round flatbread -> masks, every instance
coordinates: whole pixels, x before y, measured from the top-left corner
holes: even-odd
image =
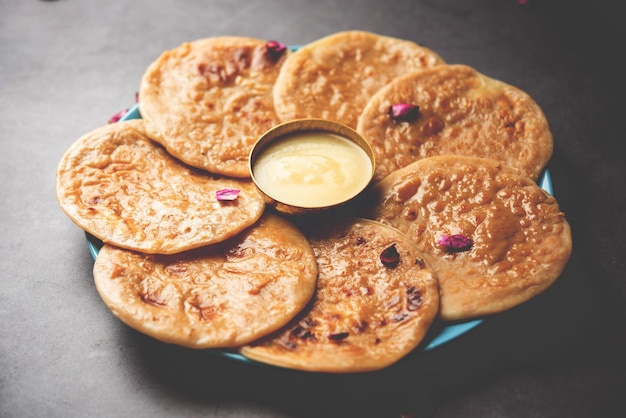
[[[110,310],[127,325],[159,340],[192,348],[231,347],[245,344],[277,329],[285,324],[303,309],[314,293],[317,274],[317,265],[312,249],[304,235],[294,225],[282,218],[268,213],[256,224],[245,232],[224,243],[206,247],[175,255],[145,255],[108,245],[102,246],[94,266],[94,277],[98,292]]]
[[[339,373],[372,371],[391,365],[411,351],[422,341],[438,312],[438,298],[437,281],[431,270],[424,264],[416,246],[398,231],[376,222],[365,220],[352,219],[339,223],[311,227],[307,235],[317,258],[319,275],[316,293],[310,305],[287,326],[270,337],[243,347],[240,352],[250,359],[278,366],[309,371]]]
[[[529,95],[517,88],[500,81],[488,77],[465,65],[443,65],[395,79],[372,96],[360,116],[357,129],[372,145],[377,159],[376,181],[380,180],[392,172],[416,160],[437,155],[460,155],[496,159],[536,180],[550,158],[553,150],[553,139],[546,117],[538,105]],[[389,115],[391,106],[398,104],[418,106],[419,111],[415,117],[407,120]]]
[[[313,117],[334,120],[355,128],[360,114],[372,94],[393,79],[401,75],[445,63],[442,59],[434,52],[413,42],[362,31],[346,31],[327,36],[304,46],[287,58],[280,72],[274,88],[274,100],[277,113],[282,121],[300,118]]]
[[[103,126],[81,137],[67,151],[58,165],[56,190],[59,203],[64,212],[81,228],[103,241],[123,248],[149,253],[170,254],[222,241],[237,234],[257,221],[263,213],[265,206],[264,200],[250,180],[219,177],[188,167],[173,158],[160,146],[145,135],[143,120],[132,120]],[[225,189],[239,190],[237,198],[232,201],[217,201],[216,192]]]
[[[441,316],[444,320],[457,320],[497,313],[513,307],[532,298],[545,290],[556,280],[564,268],[571,254],[572,242],[570,227],[556,200],[527,177],[495,160],[460,156],[437,156],[419,160],[391,174],[371,189],[368,198],[372,205],[369,213],[364,215],[398,228],[416,243],[428,264],[436,273],[440,284]]]
[[[289,51],[285,50],[276,52],[267,41],[241,37],[215,37],[185,43],[174,49],[165,52],[148,67],[141,80],[139,94],[139,110],[146,123],[146,128],[149,136],[163,145],[173,155],[188,164],[214,173],[236,177],[250,177],[247,165],[249,151],[260,135],[279,122],[274,110],[272,88],[281,66]]]

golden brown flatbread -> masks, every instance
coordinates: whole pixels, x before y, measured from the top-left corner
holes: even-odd
[[[213,37],[185,43],[174,49],[165,52],[148,67],[142,78],[139,93],[139,108],[149,136],[163,145],[173,155],[188,164],[218,174],[236,177],[249,177],[247,158],[253,144],[261,134],[279,122],[274,110],[272,88],[279,70],[289,51],[275,51],[267,41],[241,37]]]
[[[434,52],[413,42],[362,31],[346,31],[333,34],[315,41],[304,46],[287,58],[281,69],[274,88],[274,100],[277,113],[282,121],[300,118],[313,117],[334,120],[355,128],[360,114],[372,94],[393,79],[401,75],[444,63],[443,59]]]
[[[270,337],[243,347],[240,352],[250,359],[278,366],[309,371],[339,373],[377,370],[393,364],[415,348],[423,339],[438,311],[438,298],[437,281],[431,270],[423,263],[421,255],[414,244],[398,231],[376,222],[358,219],[350,219],[343,222],[309,226],[306,232],[317,258],[319,275],[316,294],[310,305],[287,326]]]
[[[78,226],[103,241],[120,247],[147,253],[170,254],[222,241],[242,231],[260,218],[266,205],[250,180],[219,177],[185,166],[173,158],[160,146],[146,136],[142,119],[102,126],[84,135],[71,146],[62,158],[58,167],[56,190],[59,203],[62,209]],[[225,189],[239,190],[236,200],[218,201],[215,193]]]
[[[558,278],[571,255],[572,243],[570,227],[556,200],[527,177],[495,160],[460,156],[439,156],[422,159],[392,173],[370,191],[369,197],[372,206],[365,215],[399,229],[415,242],[439,280],[441,301],[441,317],[445,320],[458,320],[501,312],[528,300],[542,292]]]
[[[360,116],[357,129],[372,145],[377,159],[376,181],[381,180],[390,173],[418,159],[438,155],[453,154],[496,159],[536,180],[550,158],[553,150],[553,138],[546,118],[539,106],[528,94],[515,87],[488,77],[465,65],[442,65],[395,79],[372,96]],[[391,117],[390,107],[397,104],[418,106],[419,110],[414,117],[407,120]]]
[[[108,245],[102,246],[94,266],[94,277],[98,292],[110,310],[125,323],[135,329],[159,340],[192,348],[231,347],[247,343],[283,326],[303,308],[313,295],[317,276],[317,266],[311,246],[299,229],[285,219],[267,213],[257,224],[227,242],[175,255],[145,255]]]

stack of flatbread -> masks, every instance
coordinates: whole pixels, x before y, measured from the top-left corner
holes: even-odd
[[[189,42],[164,53],[146,69],[138,89],[141,118],[108,124],[83,135],[67,150],[58,167],[56,190],[61,209],[80,227],[103,242],[94,264],[94,281],[105,304],[124,323],[159,340],[195,349],[216,348],[233,350],[250,359],[282,367],[330,373],[366,372],[391,366],[426,342],[434,323],[478,318],[508,310],[540,294],[559,277],[572,252],[571,231],[555,199],[535,183],[551,157],[553,139],[542,109],[526,93],[464,65],[447,64],[436,52],[410,41],[359,31],[332,34],[293,51],[278,42],[239,37],[216,37]],[[356,129],[371,143],[376,159],[375,181],[349,216],[293,220],[266,207],[248,172],[248,155],[258,136],[280,122],[309,116],[337,121]]]

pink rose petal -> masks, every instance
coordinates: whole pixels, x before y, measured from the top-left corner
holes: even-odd
[[[473,241],[469,238],[461,234],[456,234],[450,236],[444,235],[438,240],[438,244],[445,247],[446,251],[451,252],[460,252],[469,250],[473,245]]]
[[[380,260],[385,267],[391,268],[395,268],[398,264],[400,260],[400,255],[397,250],[394,243],[381,252],[380,256]]]
[[[218,201],[233,201],[237,199],[239,194],[239,190],[237,189],[222,189],[217,191],[216,192],[216,197]]]
[[[267,42],[266,47],[269,53],[272,57],[272,58],[276,59],[282,55],[286,50],[287,49],[286,45],[277,41],[273,40]]]
[[[108,123],[115,123],[117,122],[127,114],[130,109],[124,109],[114,114],[108,121]]]
[[[397,122],[409,122],[413,121],[417,119],[419,115],[419,106],[411,104],[405,103],[399,103],[391,106],[388,111],[390,118]]]

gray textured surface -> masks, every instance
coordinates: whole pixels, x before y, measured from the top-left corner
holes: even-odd
[[[0,162],[0,254],[0,417],[105,417],[214,416],[218,417],[399,416],[400,410],[426,410],[434,417],[624,417],[625,286],[624,281],[624,163],[623,159],[624,67],[617,15],[608,2],[532,1],[521,7],[516,0],[442,1],[271,1],[237,0],[203,1],[0,0]],[[55,168],[66,148],[81,135],[105,123],[111,114],[132,104],[140,77],[147,65],[163,51],[188,40],[217,35],[242,35],[299,44],[345,29],[362,29],[413,40],[431,47],[450,63],[463,63],[528,91],[545,110],[556,140],[555,156],[551,164],[556,194],[574,229],[574,260],[557,285],[535,301],[492,320],[465,337],[427,355],[414,358],[380,374],[357,376],[311,376],[242,364],[206,353],[165,346],[130,330],[113,317],[99,299],[91,278],[92,263],[83,235],[58,208],[54,195]]]

